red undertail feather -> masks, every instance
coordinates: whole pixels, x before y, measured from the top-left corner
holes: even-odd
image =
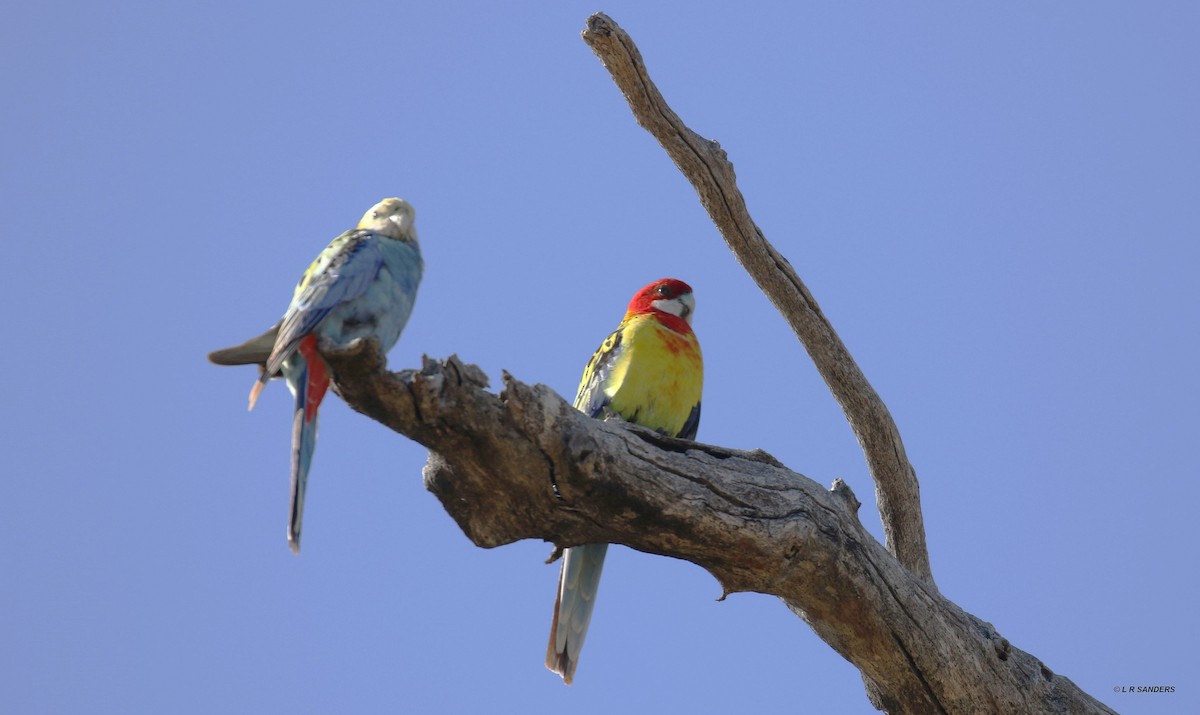
[[[310,421],[314,418],[330,384],[330,379],[328,366],[317,350],[317,338],[311,334],[304,337],[299,344],[298,349],[307,362],[308,378],[304,387],[306,391],[305,421]]]

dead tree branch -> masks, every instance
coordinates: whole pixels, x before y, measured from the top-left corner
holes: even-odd
[[[733,167],[718,143],[705,139],[687,127],[667,103],[651,79],[640,54],[631,37],[609,17],[600,12],[590,17],[581,36],[598,56],[628,102],[639,125],[655,137],[696,190],[701,201],[734,254],[793,329],[844,412],[862,448],[876,487],[876,496],[888,548],[913,573],[933,583],[920,504],[919,485],[890,412],[865,377],[817,303],[788,261],[769,243],[748,212],[744,198],[737,187]]]
[[[881,703],[891,712],[922,713],[1035,712],[1058,713],[1108,713],[1112,712],[1028,654],[1012,646],[987,623],[967,614],[901,565],[860,525],[857,499],[843,483],[829,491],[762,452],[744,452],[669,438],[638,427],[589,419],[544,385],[528,386],[507,375],[501,394],[488,393],[483,372],[452,357],[440,362],[427,359],[421,371],[388,372],[375,343],[357,343],[344,350],[325,349],[339,393],[352,408],[431,449],[425,483],[473,542],[487,548],[535,537],[566,546],[600,542],[619,543],[646,552],[688,560],[712,572],[726,592],[752,591],[780,596],[802,615],[820,636],[879,686]]]
[[[425,484],[474,543],[488,548],[528,538],[544,539],[562,547],[604,542],[690,561],[713,573],[726,592],[752,591],[779,596],[833,648],[860,669],[877,706],[890,712],[941,714],[991,712],[1113,713],[1029,654],[1011,646],[993,627],[945,599],[932,583],[916,480],[893,420],[803,283],[750,218],[730,164],[718,145],[691,132],[669,108],[649,78],[633,41],[605,15],[594,15],[583,35],[623,91],[639,123],[657,137],[689,180],[733,251],[791,325],[843,408],[870,464],[890,552],[872,538],[857,519],[858,499],[840,480],[828,491],[762,452],[744,452],[668,438],[641,428],[589,419],[544,385],[528,386],[505,374],[502,393],[490,394],[482,371],[455,358],[425,362],[421,370],[389,373],[375,343],[356,343],[342,350],[321,346],[334,372],[335,388],[352,408],[430,448]]]

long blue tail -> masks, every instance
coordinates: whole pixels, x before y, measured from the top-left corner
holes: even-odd
[[[298,353],[289,359],[290,369],[285,370],[289,386],[295,394],[295,408],[293,420],[289,514],[287,533],[288,544],[293,553],[299,554],[303,514],[308,476],[317,438],[317,409],[320,399],[314,406],[309,386],[311,377],[308,362]]]
[[[580,652],[586,637],[591,618],[606,555],[608,544],[589,544],[583,546],[565,549],[546,659],[546,667],[561,675],[566,684],[572,683]]]

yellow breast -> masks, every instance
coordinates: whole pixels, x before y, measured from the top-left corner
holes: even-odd
[[[703,366],[700,348],[694,334],[681,335],[667,328],[651,315],[630,316],[623,326],[620,350],[603,390],[610,400],[610,408],[625,420],[673,435],[680,433],[693,409],[702,399]]]

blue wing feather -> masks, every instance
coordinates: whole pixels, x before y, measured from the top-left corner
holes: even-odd
[[[697,434],[701,411],[701,403],[697,402],[691,411],[680,433],[676,436],[682,439],[695,440]]]
[[[315,329],[337,306],[364,295],[374,281],[384,263],[378,236],[370,231],[356,230],[347,232],[336,238],[300,281],[292,301],[282,321],[273,351],[266,365],[266,375],[274,375],[279,371],[284,360],[294,353],[300,340]],[[334,248],[340,242],[345,245]]]

